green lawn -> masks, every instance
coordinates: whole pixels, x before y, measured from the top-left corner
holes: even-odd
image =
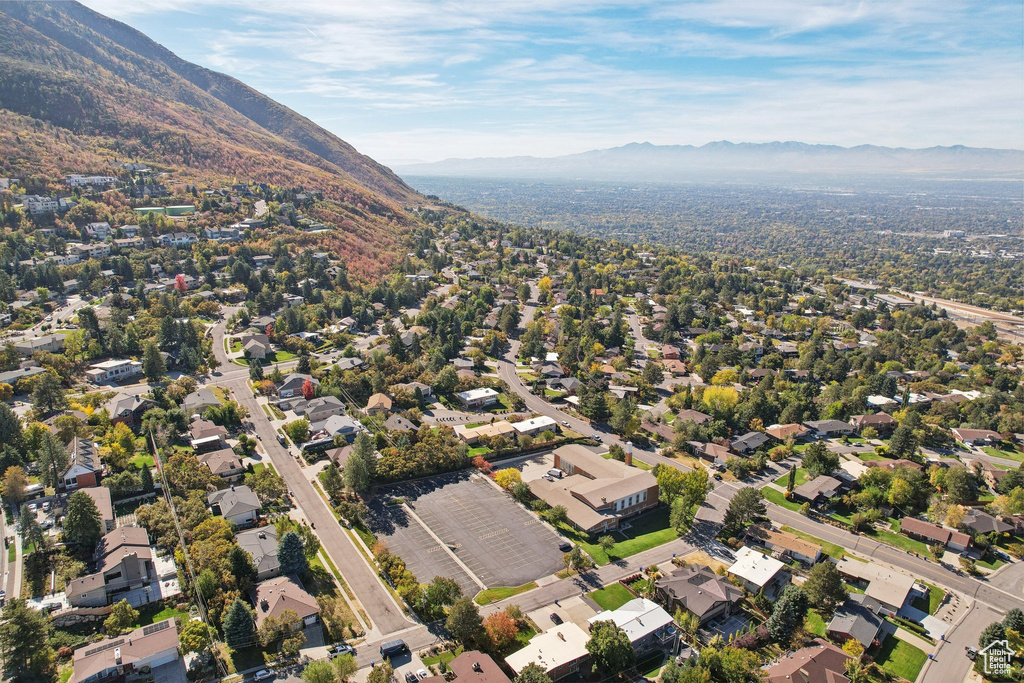
[[[846,556],[846,550],[842,547],[836,544],[825,541],[809,534],[792,528],[788,526],[782,526],[781,530],[797,536],[797,537],[821,547],[824,552],[834,559],[839,559]]]
[[[944,598],[945,593],[942,589],[930,584],[926,584],[929,589],[929,594],[927,598],[923,597],[918,597],[914,599],[913,604],[914,607],[929,614],[934,614]]]
[[[529,583],[514,587],[495,587],[484,590],[477,594],[475,598],[475,602],[480,605],[485,605],[505,599],[533,589],[537,587],[536,582],[529,582]]]
[[[446,664],[450,663],[457,656],[462,653],[463,649],[462,647],[458,647],[455,651],[444,651],[437,655],[422,658],[422,662],[424,666],[435,666],[442,661]]]
[[[11,563],[16,561],[16,546],[14,543],[10,543],[8,550],[8,562]]]
[[[133,466],[137,468],[141,468],[145,467],[152,468],[154,465],[154,460],[152,455],[147,453],[148,454],[141,454],[137,455],[130,461]]]
[[[874,655],[874,661],[885,670],[908,681],[915,681],[927,658],[926,653],[911,645],[890,635]]]
[[[874,453],[859,453],[856,454],[859,459],[866,462],[871,461],[877,461],[886,460],[887,458],[878,454]]]
[[[617,582],[592,592],[588,595],[605,610],[613,610],[617,609],[635,597],[623,586]]]
[[[600,564],[607,564],[612,558],[621,559],[655,547],[678,538],[678,533],[669,525],[669,507],[660,506],[654,510],[628,521],[630,528],[626,531],[617,531],[610,535],[617,541],[606,554],[596,542],[596,538],[581,542],[587,552]]]
[[[1020,462],[1024,462],[1024,452],[1016,450],[1010,450],[1000,449],[989,446],[985,446],[981,448],[986,453],[991,456]]]
[[[172,607],[166,607],[159,603],[151,603],[153,604],[143,606],[139,611],[140,616],[138,622],[133,627],[144,626],[170,618],[179,617],[184,621],[188,621],[188,612],[179,610]]]
[[[479,455],[485,455],[491,452],[490,448],[486,446],[475,446],[467,450],[467,456],[471,458],[475,457]]]
[[[867,534],[879,541],[897,547],[919,553],[925,557],[929,557],[930,555],[927,544],[908,537],[893,531],[877,531],[873,528],[865,531]],[[899,525],[897,521],[893,520],[893,526],[898,529]]]
[[[785,499],[783,492],[768,486],[761,489],[765,499],[780,506],[793,511],[798,511],[801,506],[797,503]]]
[[[809,478],[806,468],[800,467],[796,469],[795,486],[799,486],[806,482]],[[784,488],[788,486],[789,472],[787,472],[779,477],[774,483]]]
[[[803,627],[807,632],[812,633],[820,637],[824,637],[826,632],[826,624],[822,616],[817,610],[812,609],[807,612]]]

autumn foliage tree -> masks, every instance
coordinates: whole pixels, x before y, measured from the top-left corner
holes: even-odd
[[[306,378],[303,383],[301,389],[303,396],[308,400],[312,399],[315,394],[315,389],[310,379]]]
[[[485,618],[483,622],[483,627],[492,648],[494,652],[504,652],[515,640],[518,630],[514,621],[504,612],[496,612]]]

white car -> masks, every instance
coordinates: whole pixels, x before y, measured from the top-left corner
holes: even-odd
[[[268,669],[264,669],[256,672],[254,676],[254,681],[262,681],[272,679],[276,677],[276,673],[272,670]]]
[[[421,679],[425,679],[429,677],[431,675],[426,670],[421,668],[416,671],[416,676]]]
[[[566,420],[562,420],[561,423],[562,426],[566,426],[567,427],[569,426],[569,422]]]

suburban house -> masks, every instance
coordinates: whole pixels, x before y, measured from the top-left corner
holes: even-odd
[[[968,534],[951,529],[919,519],[911,517],[904,517],[901,521],[900,532],[908,536],[932,544],[939,544],[953,551],[961,552],[970,547],[972,540]]]
[[[746,528],[746,539],[769,550],[775,557],[785,560],[793,559],[808,565],[813,565],[821,558],[822,550],[820,546],[802,539],[793,534],[778,530],[766,525],[757,525]]]
[[[111,493],[109,488],[102,486],[95,486],[82,489],[82,492],[88,495],[94,502],[100,515],[101,520],[103,524],[103,533],[108,533],[114,530],[117,525],[113,509]]]
[[[553,681],[558,680],[581,670],[582,665],[590,659],[586,645],[590,638],[589,634],[573,622],[566,622],[537,635],[528,642],[527,646],[509,655],[504,661],[517,675],[529,664],[534,663],[540,666]]]
[[[464,651],[447,664],[447,672],[445,676],[439,675],[421,679],[422,683],[512,683],[498,665],[489,655],[476,650]]]
[[[94,364],[85,372],[88,382],[95,384],[101,384],[125,379],[139,375],[142,371],[142,362],[126,359],[104,361]]]
[[[368,415],[386,415],[391,411],[393,403],[390,397],[382,393],[375,393],[369,397],[365,410]]]
[[[723,446],[713,443],[706,443],[695,441],[688,441],[687,444],[691,449],[694,455],[702,459],[724,466],[728,459],[733,456],[729,449]]]
[[[396,391],[402,390],[407,392],[411,395],[415,395],[416,390],[418,389],[423,397],[427,397],[433,395],[433,389],[428,385],[421,382],[413,381],[412,382],[396,384],[392,388]]]
[[[680,352],[679,348],[673,345],[666,344],[661,347],[661,357],[666,360],[680,360]]]
[[[303,628],[316,624],[319,619],[319,606],[314,597],[309,594],[295,579],[289,576],[281,576],[258,583],[254,589],[257,628],[259,628],[268,617],[280,618],[283,612],[290,610],[296,613],[300,620]]]
[[[857,433],[861,433],[865,427],[872,427],[880,434],[887,434],[892,432],[897,425],[896,419],[884,412],[880,412],[875,414],[855,415],[851,417],[850,421]]]
[[[657,579],[655,585],[656,596],[674,613],[677,608],[695,614],[700,620],[701,625],[713,619],[730,615],[744,594],[742,590],[734,585],[705,566],[691,564],[677,569]]]
[[[569,476],[553,480],[539,479],[529,483],[532,492],[552,506],[561,505],[566,507],[570,522],[578,529],[589,532],[603,531],[616,528],[620,520],[657,507],[659,491],[656,479],[650,472],[634,468],[625,463],[608,459],[578,444],[571,444],[554,450],[554,466]]]
[[[769,438],[764,433],[756,431],[751,431],[731,440],[731,448],[739,453],[745,454],[750,453],[763,446],[769,442]]]
[[[836,420],[821,420],[819,421],[809,421],[802,424],[812,431],[813,435],[819,438],[832,437],[844,435],[851,435],[854,431],[854,426],[844,421]]]
[[[790,573],[784,570],[785,565],[777,559],[765,555],[749,547],[744,546],[735,553],[736,559],[735,563],[728,569],[728,573],[742,580],[746,588],[756,594],[762,590],[766,596],[773,597],[790,581]]]
[[[212,474],[217,475],[229,482],[239,481],[245,472],[240,458],[229,448],[223,448],[217,450],[199,454],[196,459],[208,468]]]
[[[151,400],[139,396],[119,394],[108,401],[105,407],[113,425],[123,423],[129,426],[133,426],[139,422],[144,413],[155,405]]]
[[[843,642],[853,639],[860,643],[866,650],[878,641],[878,634],[882,626],[883,620],[878,613],[881,608],[881,603],[863,593],[852,593],[844,604],[838,607],[827,627],[828,635],[839,642]]]
[[[257,580],[261,581],[278,576],[280,572],[280,567],[277,557],[278,538],[274,526],[267,526],[236,533],[236,543],[250,555],[257,570]]]
[[[821,475],[795,488],[792,493],[793,497],[803,500],[814,506],[827,504],[840,493],[845,486],[843,482],[833,476]]]
[[[553,418],[546,416],[539,416],[511,424],[515,431],[520,435],[524,435],[535,436],[547,430],[557,434],[558,428],[557,422]]]
[[[190,440],[199,441],[213,437],[223,438],[227,435],[227,431],[225,427],[216,424],[211,421],[200,418],[192,421],[189,426],[189,430]]]
[[[287,374],[278,388],[278,396],[281,398],[287,398],[302,395],[302,387],[308,380],[315,391],[320,385],[320,381],[306,374],[298,373]]]
[[[83,488],[98,486],[102,469],[97,452],[97,444],[87,439],[82,439],[76,436],[66,447],[70,457],[69,465],[61,475],[61,481],[64,489],[70,491]]]
[[[784,442],[791,438],[795,441],[803,438],[810,434],[811,430],[803,425],[798,423],[790,423],[782,425],[774,425],[766,430],[766,434],[780,442]]]
[[[494,388],[485,387],[456,393],[456,397],[465,408],[471,409],[480,408],[497,402],[499,393]]]
[[[245,357],[258,360],[263,360],[270,354],[272,350],[268,335],[263,333],[250,333],[241,336],[239,340]]]
[[[385,429],[391,432],[413,432],[417,429],[414,423],[398,414],[393,414],[387,418],[384,424]]]
[[[232,522],[239,526],[247,526],[255,523],[262,508],[256,494],[247,486],[237,486],[233,485],[227,489],[216,491],[208,494],[207,498],[212,514],[223,516],[225,520]]]
[[[326,437],[333,437],[339,435],[349,441],[353,441],[360,431],[366,431],[362,424],[353,417],[346,415],[332,415],[324,419],[310,424],[310,434],[316,435],[320,434]]]
[[[293,407],[296,413],[304,416],[310,423],[314,423],[322,421],[334,416],[341,416],[346,414],[345,407],[341,400],[334,396],[325,396],[312,399],[305,402],[300,401]]]
[[[467,427],[464,425],[455,425],[454,430],[456,435],[467,444],[471,445],[479,442],[481,438],[493,438],[498,436],[502,436],[512,439],[517,432],[514,426],[505,420],[485,424],[475,427]]]
[[[115,638],[105,638],[97,642],[90,642],[76,649],[73,654],[73,671],[68,683],[97,683],[101,681],[120,680],[147,667],[151,670],[176,661],[179,657],[179,638],[175,618],[165,620],[141,627]],[[179,673],[184,676],[184,669]]]
[[[846,673],[846,662],[853,658],[840,648],[822,639],[815,639],[811,645],[800,649],[783,657],[764,672],[767,683],[850,683]]]
[[[966,512],[962,521],[962,526],[972,534],[987,534],[993,532],[1001,534],[1011,532],[1015,529],[1014,525],[1008,523],[981,510],[975,509],[971,509]]]
[[[47,351],[53,353],[59,353],[63,348],[66,335],[62,334],[50,334],[34,338],[20,341],[14,343],[14,347],[20,355],[30,356],[37,351]]]
[[[604,611],[592,617],[587,621],[591,624],[601,621],[612,621],[624,631],[629,639],[637,656],[641,657],[656,649],[672,652],[679,632],[671,615],[662,607],[656,603],[645,598],[635,598],[613,611]]]
[[[990,445],[1002,441],[1002,436],[997,432],[991,430],[979,429],[968,429],[954,428],[950,430],[957,441],[967,445]]]
[[[640,426],[643,430],[653,435],[659,437],[662,441],[671,442],[675,439],[675,431],[672,425],[662,422],[655,422],[647,419],[643,419]]]
[[[685,409],[677,412],[676,422],[685,422],[690,420],[699,425],[706,424],[712,420],[711,416],[702,412],[690,409]]]
[[[894,615],[903,607],[911,593],[915,591],[915,578],[878,564],[842,558],[836,564],[839,571],[844,577],[865,588],[865,594],[878,602],[881,606],[881,611]]]
[[[69,603],[76,607],[94,607],[107,605],[116,594],[142,588],[157,579],[153,559],[153,554],[145,528],[131,526],[118,528],[106,534],[98,543],[96,553],[96,572],[69,581],[65,592]]]
[[[215,407],[220,405],[220,402],[216,395],[211,388],[203,387],[186,396],[182,405],[186,415],[201,414],[209,407]]]

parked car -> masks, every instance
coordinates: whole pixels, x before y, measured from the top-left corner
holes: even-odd
[[[45,512],[49,512],[52,506],[50,501],[45,501],[42,505],[42,510]]]
[[[355,655],[355,648],[347,643],[338,643],[329,647],[328,652],[329,656],[332,658],[342,654],[348,654]]]
[[[40,525],[43,530],[47,530],[51,529],[54,525],[53,521],[48,519],[45,519]]]
[[[424,669],[421,668],[416,671],[416,674],[418,678],[423,679],[430,677],[430,676],[429,672]]]
[[[256,672],[254,676],[254,681],[262,681],[271,679],[276,677],[276,673],[272,670],[268,669],[263,669]]]
[[[568,542],[562,542],[558,544],[558,549],[563,552],[570,552],[572,549],[572,545]]]
[[[554,624],[559,625],[563,623],[563,621],[560,616],[556,613],[551,613],[549,616],[550,619]]]
[[[591,438],[596,441],[602,441],[602,436],[596,433],[593,433],[590,438]]]
[[[405,675],[405,679],[406,683],[418,683],[418,679],[415,674],[411,672],[407,672]]]
[[[566,420],[562,420],[560,424],[563,426],[567,427],[570,426],[568,421]]]

